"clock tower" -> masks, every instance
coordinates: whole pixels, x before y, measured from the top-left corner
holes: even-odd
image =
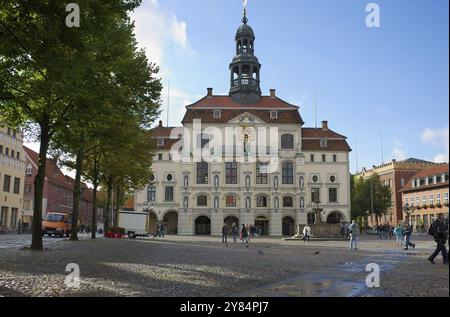
[[[261,65],[254,53],[254,47],[255,37],[253,29],[248,24],[246,9],[244,8],[242,23],[244,23],[238,28],[235,39],[236,45],[236,55],[230,65],[230,70],[231,74],[230,79],[230,89],[229,96],[235,101],[242,104],[253,104],[259,101],[261,97],[260,78],[260,73]]]

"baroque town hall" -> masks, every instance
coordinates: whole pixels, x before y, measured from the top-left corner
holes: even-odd
[[[263,96],[260,87],[260,73],[261,65],[255,55],[255,36],[244,11],[243,23],[238,29],[236,35],[236,54],[230,66],[230,95],[215,95],[210,87],[206,96],[188,107],[180,128],[163,127],[162,122],[151,132],[157,147],[153,167],[153,174],[147,187],[135,194],[134,207],[135,212],[150,212],[149,232],[153,231],[157,223],[165,223],[168,234],[191,235],[220,235],[223,224],[231,225],[254,224],[261,235],[280,236],[292,236],[297,233],[296,227],[314,221],[313,209],[321,209],[322,222],[336,223],[350,221],[350,183],[349,154],[351,150],[344,136],[329,129],[327,121],[322,122],[321,128],[305,128],[298,107],[288,103],[276,96],[275,90],[271,88],[269,96]],[[207,131],[213,129],[225,135],[227,130],[235,132],[234,142],[229,146],[217,145]],[[195,150],[206,146],[217,160],[193,159]],[[248,159],[249,154],[272,154],[270,164],[273,168],[268,168],[269,162]],[[183,144],[183,161],[175,161],[172,149],[175,144]],[[188,136],[193,139],[194,146],[187,148],[185,140]],[[268,146],[259,146],[264,138]],[[197,131],[196,125],[201,122],[201,130]]]

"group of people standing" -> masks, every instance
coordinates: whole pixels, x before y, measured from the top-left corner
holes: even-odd
[[[404,245],[404,250],[409,250],[410,246],[411,247],[415,250],[416,244],[412,243],[411,241],[413,230],[412,226],[408,224],[398,224],[398,226],[393,229],[393,234],[395,235],[396,239],[397,245],[403,247]]]
[[[155,230],[153,234],[153,239],[158,238],[165,238],[166,229],[165,225],[161,223],[157,223]]]
[[[250,242],[250,238],[255,236],[256,234],[256,227],[252,225],[244,224],[242,226],[240,230],[238,226],[236,223],[233,223],[231,227],[231,234],[233,238],[233,242],[236,243],[238,242],[238,237],[248,248],[248,246]],[[229,228],[227,224],[224,224],[222,228],[222,243],[228,244],[227,238],[229,233]]]

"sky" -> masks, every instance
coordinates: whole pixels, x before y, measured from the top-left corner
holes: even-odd
[[[318,122],[328,120],[331,129],[348,137],[348,141],[353,150],[351,154],[351,172],[395,159],[400,160],[412,157],[438,162],[449,161],[449,14],[448,0],[264,0],[248,0],[248,23],[256,31],[255,52],[262,65],[261,78],[262,92],[267,95],[270,88],[275,88],[279,97],[298,106],[307,127],[315,127],[315,86],[317,91]],[[167,119],[168,87],[170,82],[170,101],[169,126],[180,126],[186,106],[205,96],[208,87],[214,88],[214,94],[229,94],[229,65],[235,53],[234,37],[242,17],[242,0],[143,0],[143,4],[132,15],[136,28],[136,36],[141,48],[145,49],[148,59],[159,66],[164,86],[162,119],[165,125]],[[371,2],[378,4],[380,11],[380,28],[368,28],[366,24],[366,6]]]

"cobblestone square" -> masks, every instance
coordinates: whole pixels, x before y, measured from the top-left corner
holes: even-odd
[[[363,237],[358,251],[349,252],[346,241],[312,241],[308,244],[301,241],[286,241],[279,239],[253,239],[248,249],[242,243],[223,245],[217,237],[186,237],[170,236],[163,240],[91,239],[84,238],[76,243],[63,239],[46,239],[46,251],[34,252],[12,244],[13,237],[0,236],[0,246],[4,246],[7,240],[9,246],[0,248],[0,296],[143,296],[194,297],[198,296],[213,297],[252,297],[256,296],[275,297],[283,296],[306,297],[390,296],[449,296],[449,281],[448,266],[444,266],[439,256],[434,267],[425,259],[434,249],[434,243],[426,236],[415,237],[418,246],[415,250],[405,251],[395,245],[394,240],[379,240],[374,237]],[[381,267],[380,288],[368,289],[365,282],[367,276],[366,267],[368,263],[376,263]],[[81,284],[79,288],[68,288],[64,280],[68,274],[65,270],[68,263],[77,263],[80,269]],[[15,239],[26,239],[22,236]]]

